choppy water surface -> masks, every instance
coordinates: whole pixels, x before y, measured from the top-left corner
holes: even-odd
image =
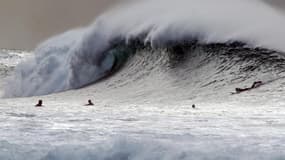
[[[31,53],[7,50],[0,50],[0,93],[4,98],[0,99],[0,159],[21,160],[25,159],[34,160],[153,160],[229,159],[272,160],[285,158],[285,98],[285,63],[283,38],[284,16],[260,1],[251,1],[219,0],[219,4],[211,0],[179,0],[180,3],[166,0],[147,0],[117,8],[101,16],[91,25],[85,28],[69,31],[48,40],[40,45]],[[256,81],[263,81],[261,86],[239,94],[232,94],[236,89],[249,87]],[[40,98],[44,101],[44,107],[33,107]],[[94,102],[95,106],[84,106],[89,98]],[[196,108],[191,108],[194,103]]]

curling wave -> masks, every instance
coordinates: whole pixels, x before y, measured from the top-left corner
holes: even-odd
[[[111,74],[114,68],[118,69],[127,59],[131,55],[138,51],[138,47],[134,46],[134,41],[139,41],[141,47],[149,47],[153,49],[169,48],[173,44],[178,44],[183,45],[182,42],[195,42],[195,44],[222,44],[227,45],[237,41],[245,43],[247,47],[252,48],[261,47],[271,49],[278,51],[285,51],[282,40],[285,36],[285,33],[281,27],[285,25],[284,17],[274,10],[262,2],[255,0],[250,1],[240,0],[203,0],[199,1],[189,0],[170,1],[154,0],[147,0],[133,3],[119,7],[101,16],[89,27],[73,30],[52,38],[40,45],[35,51],[35,56],[31,59],[19,65],[15,71],[15,75],[11,77],[5,90],[5,96],[10,97],[31,96],[48,94],[83,87]]]

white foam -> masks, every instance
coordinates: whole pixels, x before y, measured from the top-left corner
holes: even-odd
[[[36,58],[22,64],[17,68],[15,77],[11,79],[5,93],[6,97],[41,95],[76,88],[85,85],[98,79],[102,74],[111,64],[100,67],[100,62],[106,59],[106,49],[110,48],[110,43],[115,39],[121,38],[127,41],[135,37],[141,37],[146,43],[150,43],[154,47],[160,46],[170,41],[175,41],[188,40],[193,38],[198,39],[201,43],[242,41],[254,46],[260,46],[278,50],[285,51],[285,47],[284,42],[285,32],[283,28],[285,25],[285,17],[272,8],[260,1],[254,0],[249,1],[245,0],[178,0],[174,1],[170,0],[144,0],[134,2],[128,5],[121,6],[101,16],[89,27],[67,32],[63,34],[53,38],[42,44],[35,50]]]
[[[0,158],[5,159],[9,159],[12,157],[16,160],[21,160],[25,158],[32,160],[61,160],[65,159],[72,160],[107,160],[147,160],[187,160],[194,159],[198,160],[207,159],[232,160],[238,159],[259,160],[268,160],[266,159],[276,160],[284,157],[284,152],[264,149],[258,149],[252,146],[248,146],[241,144],[243,142],[236,142],[239,144],[233,145],[224,143],[199,141],[201,142],[186,140],[188,141],[182,143],[176,142],[171,142],[155,140],[149,140],[145,139],[137,140],[125,138],[114,140],[107,142],[99,143],[91,145],[75,145],[71,144],[67,145],[55,146],[46,146],[42,148],[35,149],[31,146],[22,146],[10,144],[6,142],[0,142],[0,146],[4,149],[0,151]],[[43,148],[48,147],[48,150]]]

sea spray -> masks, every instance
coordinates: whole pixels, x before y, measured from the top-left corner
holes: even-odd
[[[113,58],[108,54],[114,43],[114,41],[121,40],[127,43],[133,39],[139,39],[146,44],[150,44],[154,48],[161,47],[170,42],[175,42],[186,41],[195,39],[200,43],[226,43],[240,41],[246,43],[252,47],[263,47],[278,50],[285,51],[283,41],[285,33],[282,27],[285,26],[284,16],[262,2],[255,0],[250,1],[242,0],[202,0],[198,1],[192,0],[180,0],[176,1],[166,0],[146,0],[136,2],[122,6],[106,13],[99,17],[93,24],[88,27],[70,31],[58,36],[54,37],[40,45],[35,51],[35,57],[19,65],[15,71],[15,75],[11,77],[7,83],[5,91],[5,97],[16,97],[42,95],[58,92],[81,87],[96,81],[102,77],[112,68]]]

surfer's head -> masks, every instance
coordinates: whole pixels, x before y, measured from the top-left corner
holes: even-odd
[[[42,100],[39,100],[37,105],[35,106],[42,106],[43,102]]]
[[[94,105],[92,101],[89,99],[88,101],[88,105]]]
[[[240,88],[235,88],[236,92],[239,92],[243,89]]]

